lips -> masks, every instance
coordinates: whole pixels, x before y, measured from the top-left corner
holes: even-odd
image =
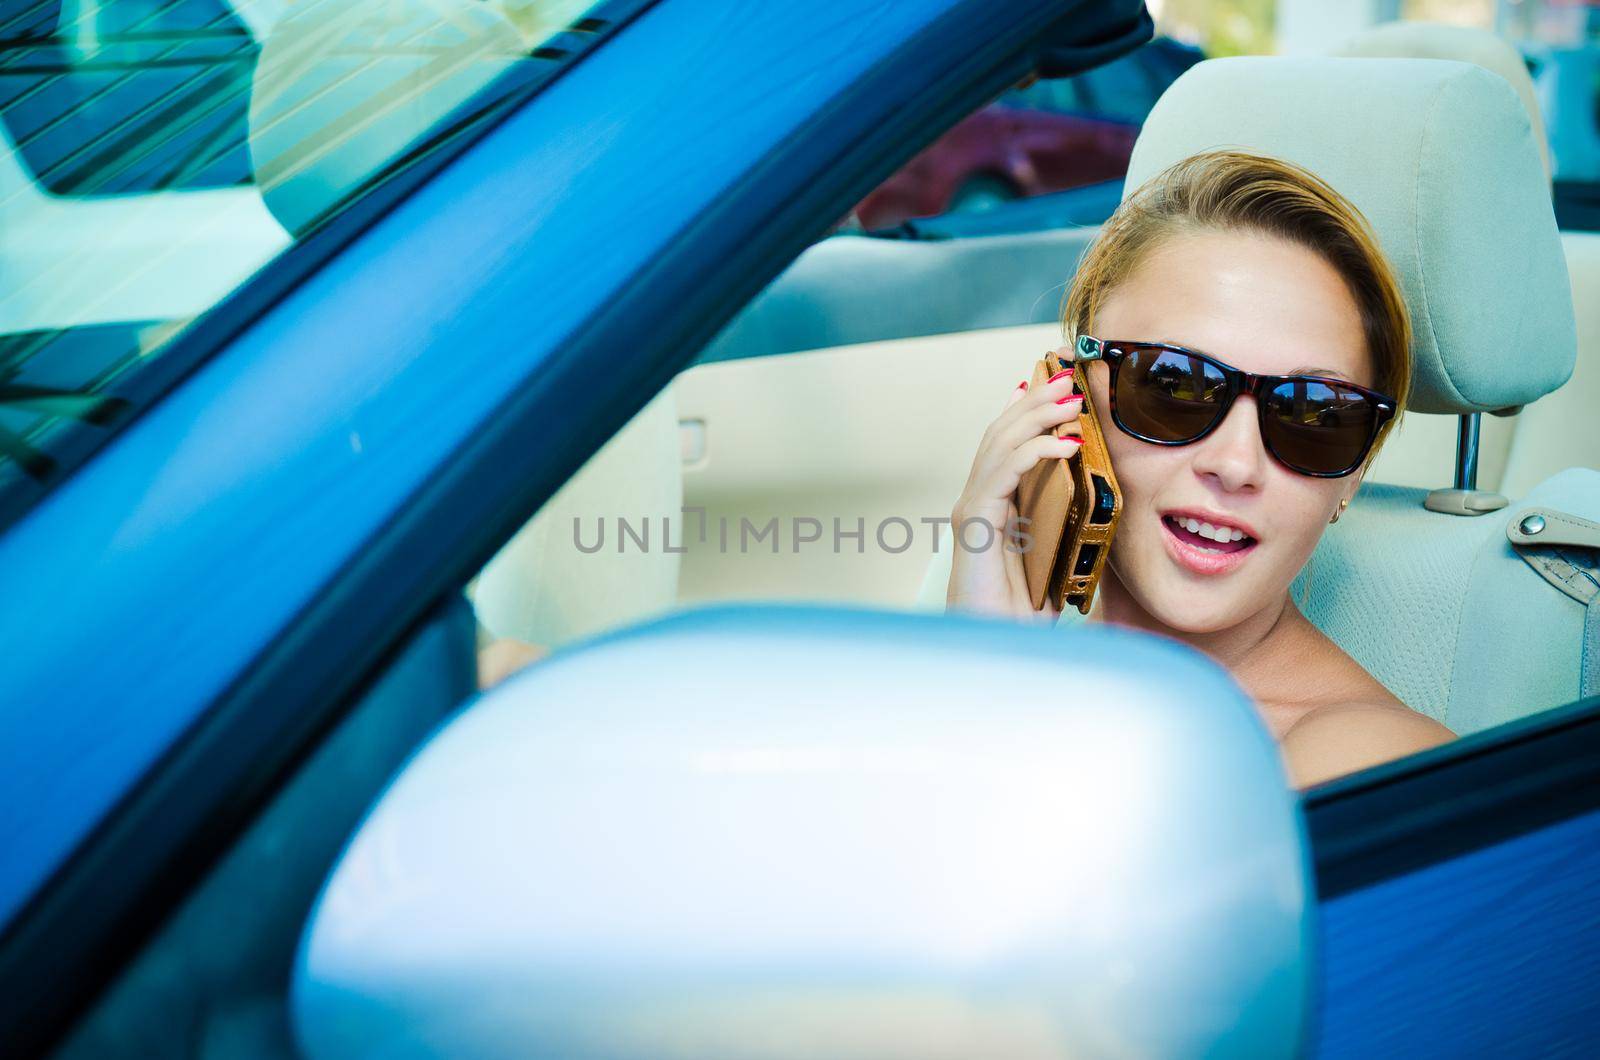
[[[1166,513],[1159,519],[1163,529],[1163,541],[1171,557],[1181,566],[1195,574],[1211,576],[1229,573],[1238,569],[1255,550],[1258,542],[1251,536],[1237,541],[1219,542],[1191,531],[1177,521],[1184,513]]]

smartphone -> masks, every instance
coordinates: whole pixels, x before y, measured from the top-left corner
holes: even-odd
[[[1042,461],[1022,477],[1015,497],[1020,524],[1027,537],[1023,550],[1023,564],[1033,608],[1040,611],[1048,599],[1060,611],[1071,605],[1084,614],[1089,613],[1122,509],[1122,500],[1099,421],[1085,380],[1075,373],[1072,392],[1085,395],[1076,427],[1085,442],[1071,458]],[[1030,387],[1038,387],[1071,363],[1052,352],[1036,363]]]

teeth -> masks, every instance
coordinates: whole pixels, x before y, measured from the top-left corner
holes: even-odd
[[[1235,528],[1219,527],[1193,518],[1183,517],[1174,517],[1174,521],[1191,532],[1209,539],[1224,543],[1242,540],[1246,536],[1242,531]]]

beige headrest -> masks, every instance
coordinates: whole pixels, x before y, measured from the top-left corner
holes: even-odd
[[[1364,57],[1437,58],[1473,63],[1505,78],[1513,87],[1528,113],[1547,178],[1552,174],[1548,141],[1533,82],[1523,59],[1514,47],[1490,31],[1476,28],[1421,21],[1383,23],[1354,34],[1333,50],[1331,54]]]

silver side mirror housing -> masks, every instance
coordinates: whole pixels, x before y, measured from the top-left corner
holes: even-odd
[[[371,811],[334,870],[304,935],[291,995],[296,1036],[308,1057],[839,1058],[1293,1055],[1300,1051],[1311,1001],[1313,896],[1302,817],[1272,740],[1229,675],[1194,651],[1158,638],[1100,626],[1061,631],[967,618],[804,607],[720,607],[676,615],[555,654],[468,705],[416,754]]]

